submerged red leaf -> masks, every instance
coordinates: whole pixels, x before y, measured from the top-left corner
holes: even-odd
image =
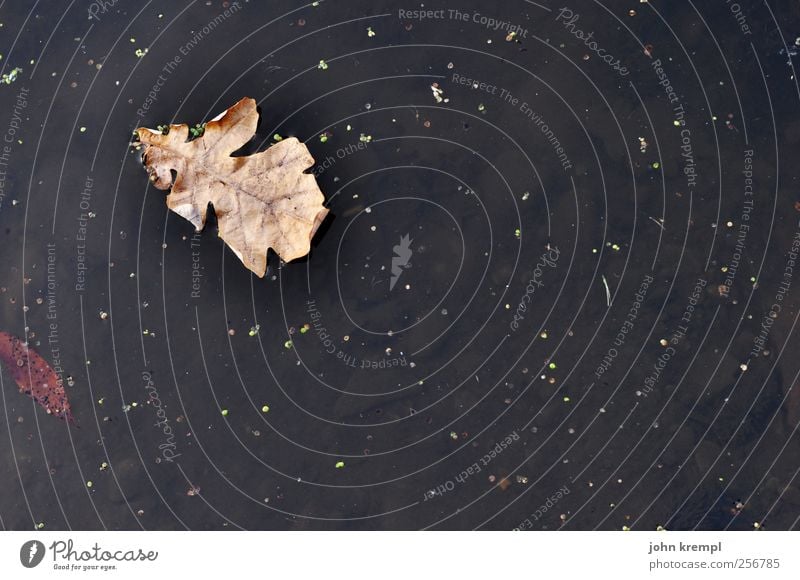
[[[21,392],[31,397],[50,414],[75,423],[73,418],[62,380],[46,361],[23,341],[16,337],[4,332],[0,332],[0,359],[4,363],[9,374],[13,377]]]

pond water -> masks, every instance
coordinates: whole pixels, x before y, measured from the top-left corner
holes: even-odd
[[[800,222],[796,156],[800,95],[795,72],[800,16],[796,2],[627,3],[470,2],[424,6],[391,2],[129,1],[47,6],[0,5],[0,49],[3,67],[0,168],[0,331],[22,338],[53,366],[58,360],[77,427],[47,414],[3,371],[0,428],[0,522],[4,529],[658,529],[792,529],[800,519],[797,323]],[[165,193],[151,187],[130,136],[137,126],[207,122],[246,95],[257,100],[261,117],[257,133],[238,155],[264,150],[280,136],[305,141],[330,214],[315,236],[309,256],[284,265],[272,251],[264,279],[251,274],[218,236],[213,214],[202,233],[165,207]]]

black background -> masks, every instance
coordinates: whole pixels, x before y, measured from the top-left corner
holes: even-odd
[[[430,19],[408,17],[421,6],[390,1],[254,2],[120,0],[106,5],[79,2],[5,2],[0,6],[2,73],[21,68],[14,82],[0,85],[0,131],[11,139],[0,214],[0,330],[22,337],[51,363],[57,346],[78,428],[46,415],[3,372],[0,426],[0,519],[4,529],[364,529],[715,529],[796,529],[800,516],[798,427],[800,419],[796,330],[799,278],[784,276],[800,220],[797,187],[798,85],[793,66],[800,23],[798,2],[575,2],[565,6],[580,18],[566,27],[562,6],[545,1],[425,3]],[[252,276],[216,235],[214,218],[194,241],[191,224],[165,208],[164,193],[150,187],[130,138],[135,127],[209,120],[246,95],[259,101],[260,129],[244,153],[265,149],[277,133],[307,142],[330,213],[307,258],[283,266],[272,252],[266,278]],[[637,316],[606,373],[596,374],[649,275],[652,279]],[[412,258],[390,291],[393,249],[408,234]],[[57,276],[54,319],[48,318],[47,244],[54,244]],[[162,405],[174,437],[175,461],[164,460],[156,402]],[[691,320],[663,369],[653,370],[691,305]],[[539,281],[516,329],[511,324],[532,277]],[[782,282],[791,282],[776,317],[765,323]],[[86,287],[76,289],[78,258],[86,246]],[[658,59],[678,101],[671,104],[654,66]],[[752,195],[745,195],[745,157],[752,150]],[[764,353],[751,355],[763,323],[769,328]],[[558,261],[535,268],[546,248],[558,248]],[[600,59],[610,53],[630,73],[622,75]],[[144,105],[161,73],[164,81],[150,107]],[[556,139],[571,163],[565,170],[551,139]],[[591,47],[569,31],[595,32]],[[696,180],[686,176],[687,140]],[[431,84],[437,82],[447,102],[436,103]],[[87,213],[86,241],[79,240],[81,214]],[[552,133],[525,115],[536,111]],[[182,62],[166,74],[164,67],[178,55]],[[58,343],[47,341],[54,322]]]

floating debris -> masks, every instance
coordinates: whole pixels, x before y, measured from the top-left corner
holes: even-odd
[[[318,67],[318,69],[323,70],[327,70],[328,68],[328,64],[324,61],[326,60],[321,59],[319,62]]]
[[[50,414],[70,422],[75,423],[61,378],[40,355],[28,347],[26,343],[16,337],[4,332],[0,332],[0,358],[5,364],[7,370],[17,384],[21,392],[31,397]]]
[[[199,123],[192,127],[189,128],[190,133],[193,138],[197,138],[201,137],[204,133],[206,125],[205,123]]]
[[[432,93],[434,98],[437,103],[441,103],[445,101],[443,94],[443,89],[440,88],[438,83],[434,82],[431,86]]]
[[[601,277],[605,290],[607,302],[607,306],[611,307],[610,306],[610,302],[611,296],[609,287],[606,279],[604,275],[601,276]]]
[[[9,72],[2,75],[2,82],[6,84],[10,84],[15,81],[18,77],[19,73],[21,73],[23,69],[18,67],[16,67]]]
[[[666,231],[663,222],[663,218],[659,218],[657,219],[651,216],[647,217],[662,229],[662,231]]]

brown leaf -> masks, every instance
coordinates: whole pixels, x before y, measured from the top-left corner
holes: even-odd
[[[286,262],[305,256],[310,250],[311,239],[329,211],[323,205],[324,197],[313,175],[303,172],[315,163],[306,146],[295,138],[287,138],[271,146],[265,151],[242,157],[230,156],[249,141],[255,133],[258,117],[255,99],[244,98],[206,125],[204,135],[188,142],[189,128],[186,124],[170,125],[167,135],[147,128],[137,128],[136,133],[144,147],[143,162],[156,188],[172,192],[166,197],[168,207],[191,222],[199,232],[205,225],[208,206],[212,204],[217,217],[220,236],[248,268],[261,278],[266,272],[267,251],[270,246]],[[178,173],[173,184],[172,170]]]
[[[0,332],[0,360],[5,363],[7,370],[17,384],[21,392],[31,397],[50,414],[74,423],[71,410],[61,378],[40,355],[30,348],[21,339],[4,332]]]

